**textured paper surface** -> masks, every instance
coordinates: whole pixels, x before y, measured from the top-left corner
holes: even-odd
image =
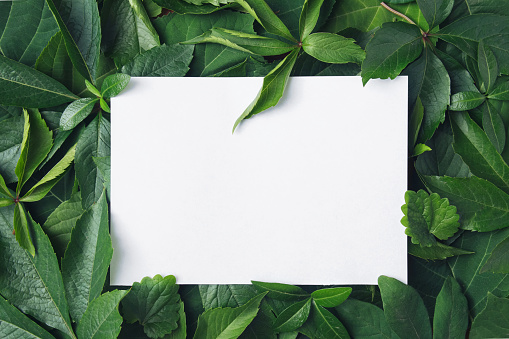
[[[399,77],[395,80],[371,80],[364,88],[360,77],[296,77],[290,79],[287,90],[279,105],[242,123],[232,136],[232,127],[236,119],[253,99],[262,84],[262,78],[133,78],[125,92],[112,99],[111,229],[114,251],[111,272],[111,285],[130,285],[146,276],[173,274],[180,284],[246,284],[253,280],[300,284],[375,284],[381,274],[407,281],[406,236],[400,222],[407,182],[407,77]]]

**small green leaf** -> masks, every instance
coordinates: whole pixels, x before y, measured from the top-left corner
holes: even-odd
[[[414,244],[410,242],[408,244],[408,253],[416,257],[426,260],[444,260],[451,257],[468,254],[474,253],[469,251],[445,245],[442,243],[437,241],[436,243],[431,246],[427,247],[423,247],[419,245]]]
[[[309,298],[305,300],[291,305],[282,312],[277,318],[273,326],[275,332],[290,332],[295,330],[302,326],[307,319],[309,315],[311,307],[311,303],[312,299]]]
[[[497,60],[490,47],[485,45],[483,40],[480,40],[478,47],[478,67],[482,82],[481,83],[481,88],[483,88],[485,93],[489,93],[495,82],[499,73]]]
[[[126,74],[119,73],[115,74],[106,77],[101,87],[102,97],[109,98],[116,96],[127,86],[130,80],[130,76]]]
[[[288,301],[301,300],[305,298],[309,297],[309,294],[301,288],[297,286],[285,284],[277,283],[271,283],[256,281],[251,281],[258,291],[263,292],[268,292],[267,297],[282,301]]]
[[[317,290],[312,292],[311,296],[316,303],[321,306],[326,307],[335,307],[339,305],[345,301],[352,292],[352,288],[348,287],[339,287],[335,288],[326,288]]]
[[[75,101],[70,104],[64,111],[61,117],[60,122],[60,128],[65,131],[73,129],[75,127],[87,117],[92,111],[99,98],[83,98]]]
[[[465,337],[468,325],[468,310],[467,299],[463,294],[459,285],[453,277],[448,277],[436,299],[435,313],[433,319],[433,338],[463,338]]]
[[[241,306],[257,295],[257,290],[251,285],[240,285],[237,284],[233,285],[199,285],[198,287],[202,305],[205,310],[221,307],[236,307]]]
[[[101,94],[97,88],[87,80],[85,79],[86,88],[94,95],[98,97],[101,97]]]
[[[123,311],[125,321],[132,323],[137,321],[143,326],[145,334],[151,338],[160,338],[170,333],[177,328],[177,323],[179,318],[180,302],[180,297],[178,293],[179,287],[174,276],[170,275],[164,277],[157,275],[152,278],[146,277],[142,279],[141,283],[135,282],[132,287],[131,291],[126,298],[122,301]]]
[[[187,2],[183,0],[154,0],[155,3],[163,7],[173,11],[179,14],[208,14],[228,8],[230,8],[234,5],[230,4],[219,7],[211,5],[206,4],[199,6],[194,5]]]
[[[11,198],[0,198],[0,207],[4,207],[9,206],[13,204],[14,204],[14,200]]]
[[[410,119],[409,124],[409,137],[408,150],[412,149],[416,145],[419,132],[422,122],[424,114],[424,107],[421,100],[419,96],[417,96],[415,105],[409,118]]]
[[[330,63],[337,63],[339,64],[351,62],[361,64],[365,57],[365,54],[361,47],[355,44],[355,40],[346,38],[332,33],[315,33],[308,36],[302,43],[302,47],[305,52],[317,59],[323,62]]]
[[[433,150],[428,146],[424,144],[418,143],[420,144],[416,144],[414,148],[411,156],[413,157],[418,156],[424,153],[425,152]]]
[[[497,80],[493,89],[489,94],[488,92],[488,97],[489,99],[502,100],[509,100],[509,77],[502,77]]]
[[[97,167],[105,182],[105,186],[107,193],[109,199],[110,191],[110,181],[111,172],[110,174],[111,163],[109,155],[108,157],[94,157],[92,158]]]
[[[10,191],[7,187],[5,182],[2,176],[0,174],[0,193],[10,197],[14,199]]]
[[[505,298],[499,298],[488,292],[488,300],[486,306],[474,320],[469,334],[469,338],[473,339],[496,338],[505,338],[509,337],[509,323],[508,319],[509,309],[509,299]]]
[[[247,119],[277,104],[282,96],[289,77],[298,55],[298,50],[294,50],[281,61],[268,75],[264,77],[262,88],[254,100],[246,109],[234,124],[233,131],[235,131],[236,127],[245,119]]]
[[[433,29],[435,27],[439,25],[448,17],[452,10],[454,5],[454,0],[417,0],[417,3],[425,18],[429,25],[429,29]],[[409,0],[404,2],[410,2]]]
[[[317,23],[320,14],[320,10],[324,1],[325,0],[305,0],[302,9],[299,21],[299,35],[301,43],[313,31]]]
[[[33,256],[35,256],[35,248],[32,241],[28,227],[28,223],[26,213],[21,203],[17,203],[15,207],[14,214],[14,231],[16,236],[16,240],[22,248],[26,250]]]
[[[459,227],[459,216],[456,212],[456,206],[450,206],[447,198],[441,199],[439,195],[435,193],[429,195],[423,189],[416,192],[408,190],[405,194],[405,200],[406,204],[402,206],[402,210],[405,215],[400,222],[406,227],[405,233],[411,237],[412,243],[419,244],[424,247],[428,247],[432,246],[437,242],[435,238],[445,240],[454,235],[457,231]]]
[[[483,128],[486,134],[498,153],[502,153],[504,149],[506,142],[506,129],[503,121],[501,116],[489,99],[482,107],[482,122]]]
[[[106,112],[109,113],[110,113],[110,108],[106,101],[101,97],[99,100],[101,109]]]
[[[310,313],[308,319],[299,330],[299,332],[313,339],[349,339],[350,337],[345,327],[333,314],[313,301]]]
[[[455,111],[465,111],[473,109],[481,105],[485,101],[486,97],[482,94],[478,92],[459,92],[451,96],[451,101],[449,109]]]
[[[481,274],[486,272],[497,273],[509,274],[509,237],[500,242],[495,248],[492,252],[487,262],[485,263],[480,271]]]
[[[282,41],[261,36],[222,28],[213,28],[198,37],[180,43],[185,44],[216,43],[248,53],[265,56],[280,55],[289,52],[297,47],[296,45],[291,45]]]

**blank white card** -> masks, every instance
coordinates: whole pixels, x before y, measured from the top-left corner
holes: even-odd
[[[262,85],[263,78],[133,78],[125,92],[112,99],[111,130],[111,228],[114,250],[110,279],[112,285],[130,285],[146,276],[173,274],[179,284],[247,284],[252,280],[299,284],[376,284],[378,276],[385,275],[407,282],[406,237],[400,221],[407,183],[407,77],[399,77],[395,80],[371,80],[364,88],[360,77],[291,77],[286,91],[278,105],[242,123],[232,135],[232,127],[237,118],[251,102]]]

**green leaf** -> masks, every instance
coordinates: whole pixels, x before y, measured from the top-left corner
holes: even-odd
[[[391,329],[385,318],[383,310],[373,304],[353,299],[349,299],[336,308],[339,317],[350,334],[354,338],[381,338],[400,339]]]
[[[59,82],[40,72],[29,67],[0,55],[0,104],[7,105],[37,108],[55,106],[77,99],[79,99]]]
[[[442,243],[437,241],[436,243],[431,246],[427,247],[423,247],[419,245],[414,244],[410,242],[408,245],[408,253],[416,257],[427,260],[444,260],[450,257],[467,254],[471,254],[474,252],[471,252],[445,245]]]
[[[13,1],[5,13],[8,16],[2,33],[0,29],[0,51],[2,55],[31,67],[34,65],[36,60],[52,36],[58,31],[58,27],[45,1],[43,0],[36,0],[32,1]]]
[[[507,77],[502,77],[497,80],[493,89],[489,94],[488,97],[489,99],[502,100],[509,100],[509,78]]]
[[[67,170],[74,159],[76,146],[73,146],[55,166],[39,181],[20,199],[20,201],[27,202],[32,202],[40,200],[44,197],[63,176]]]
[[[308,36],[302,43],[302,47],[304,51],[320,61],[328,63],[347,63],[351,62],[361,64],[365,57],[365,54],[361,47],[355,44],[355,40],[346,38],[342,36],[330,33],[315,33]]]
[[[416,26],[399,22],[385,23],[375,34],[366,47],[366,58],[362,65],[362,73],[363,83],[366,84],[371,78],[380,78],[384,79],[389,78],[394,79],[408,64],[416,59],[421,54],[423,47],[420,31]]]
[[[14,198],[10,191],[7,187],[5,182],[2,176],[0,174],[0,194],[2,194],[11,198]]]
[[[320,13],[320,10],[324,1],[325,0],[305,0],[302,9],[299,21],[299,34],[300,40],[298,41],[303,41],[314,29],[318,21]]]
[[[5,339],[33,338],[50,339],[55,338],[9,303],[0,295],[0,336]]]
[[[430,29],[432,29],[440,24],[448,17],[452,10],[454,4],[454,0],[417,0],[417,3],[425,18],[428,24]]]
[[[75,101],[68,105],[64,111],[61,117],[60,122],[60,128],[65,131],[70,130],[74,128],[81,122],[91,113],[93,109],[95,104],[99,101],[99,98],[83,98]]]
[[[112,112],[111,111],[106,101],[101,97],[99,100],[101,109],[106,112],[108,113]]]
[[[183,0],[154,0],[155,3],[163,7],[171,10],[177,13],[182,14],[208,14],[224,9],[233,7],[231,5],[227,5],[219,7],[214,6],[205,4],[206,5],[196,6],[191,4]]]
[[[35,256],[35,248],[29,231],[27,218],[26,213],[21,203],[17,203],[15,206],[14,215],[14,232],[16,236],[16,240],[22,248],[26,250],[33,256]]]
[[[0,250],[0,261],[4,264],[0,265],[0,294],[24,313],[31,316],[53,328],[60,330],[65,335],[72,338],[76,338],[73,333],[68,313],[68,308],[61,276],[57,259],[54,253],[49,240],[40,227],[28,216],[30,231],[33,235],[34,242],[37,246],[35,258],[19,246],[12,233],[13,229],[12,223],[14,210],[14,206],[0,209]]]
[[[124,319],[130,323],[137,321],[142,325],[146,334],[151,338],[158,338],[170,333],[177,328],[177,322],[179,318],[180,298],[178,291],[179,287],[174,276],[170,275],[164,277],[157,275],[152,278],[146,277],[142,279],[141,283],[135,282],[132,287],[131,291],[122,302]]]
[[[81,202],[81,195],[79,191],[72,194],[71,198],[62,203],[51,213],[42,227],[45,233],[47,234],[58,257],[63,257],[71,237],[71,232],[75,225],[77,220],[83,213]]]
[[[482,81],[480,85],[484,90],[484,91],[489,93],[496,80],[499,73],[498,68],[498,64],[495,56],[491,50],[490,47],[485,45],[483,40],[481,40],[478,45],[478,66]]]
[[[434,50],[436,54],[445,67],[450,78],[451,82],[451,92],[452,94],[460,92],[478,91],[474,80],[471,75],[465,67],[460,63],[456,59],[450,55],[437,49]],[[456,49],[454,50],[458,53],[462,53]],[[451,45],[448,45],[448,47],[455,47]]]
[[[433,338],[464,338],[466,334],[469,321],[468,320],[468,310],[467,299],[463,294],[459,285],[454,278],[448,277],[443,286],[437,298],[433,323]]]
[[[123,91],[128,84],[130,80],[130,76],[127,74],[118,73],[116,74],[110,75],[104,79],[104,81],[101,87],[101,91],[102,97],[107,98],[115,97]]]
[[[0,134],[3,138],[0,138],[0,175],[4,178],[6,183],[11,183],[17,180],[17,176],[15,174],[15,168],[21,153],[21,145],[23,140],[24,122],[23,116],[16,116],[1,121],[0,126]]]
[[[90,304],[80,321],[77,327],[77,334],[80,339],[82,339],[116,338],[120,332],[123,319],[119,312],[118,307],[120,302],[129,291],[115,290],[103,294],[96,299],[90,302]]]
[[[321,306],[313,302],[308,320],[304,324],[299,330],[299,332],[313,339],[349,339],[350,337],[346,329],[340,321],[330,312]]]
[[[454,235],[457,231],[459,227],[459,216],[456,212],[456,206],[450,206],[447,198],[441,199],[439,195],[435,193],[429,195],[423,189],[416,192],[408,190],[405,194],[405,200],[406,204],[402,206],[402,210],[405,215],[400,222],[406,227],[405,234],[411,237],[412,243],[419,244],[424,247],[430,247],[437,243],[435,236],[443,241]]]
[[[103,34],[102,48],[107,56],[115,59],[117,66],[121,66],[127,63],[135,56],[160,45],[159,37],[150,20],[141,1],[142,0],[104,0],[101,15]]]
[[[149,17],[154,18],[162,14],[162,7],[158,5],[152,0],[143,0],[143,4],[146,10]]]
[[[291,45],[282,41],[261,36],[222,28],[212,28],[212,29],[193,39],[182,42],[180,43],[185,44],[216,43],[248,53],[265,56],[278,55],[284,54],[296,48],[298,45]]]
[[[382,297],[385,316],[390,326],[394,332],[402,338],[408,339],[413,338],[431,338],[431,328],[427,311],[421,298],[415,289],[393,278],[383,276],[379,276],[378,281]]]
[[[311,296],[316,303],[321,306],[326,307],[335,307],[339,305],[345,301],[352,292],[352,288],[348,287],[339,287],[335,288],[326,288],[317,290],[312,292]]]
[[[84,210],[88,209],[94,202],[98,201],[103,190],[104,180],[92,158],[95,157],[105,157],[110,156],[110,124],[100,113],[85,129],[78,141],[76,149],[75,161],[76,177],[80,186],[82,198],[82,205]]]
[[[502,241],[496,246],[488,260],[483,266],[480,272],[481,274],[487,272],[496,273],[500,273],[509,274],[509,237],[508,237]]]
[[[294,301],[301,300],[305,298],[309,297],[309,294],[301,288],[297,286],[285,284],[277,283],[271,283],[256,281],[252,281],[252,283],[258,291],[263,292],[268,292],[268,297],[274,299],[282,301]]]
[[[94,95],[98,97],[101,97],[101,94],[97,88],[87,80],[85,79],[84,81],[87,89],[88,89],[89,93],[90,92]]]
[[[486,134],[498,153],[502,153],[504,149],[506,142],[506,129],[503,121],[499,113],[490,101],[489,99],[482,107],[483,111],[482,120],[483,128]]]
[[[500,274],[488,273],[480,274],[481,267],[487,262],[496,245],[509,236],[509,228],[485,233],[470,232],[466,231],[451,245],[453,246],[476,252],[473,254],[455,257],[447,260],[455,278],[462,288],[464,295],[467,297],[470,314],[473,317],[483,310],[486,304],[487,293],[490,292],[501,297],[507,296],[509,292],[509,276],[506,274]]]
[[[285,38],[291,41],[297,41],[291,34],[287,27],[284,24],[276,15],[264,0],[237,0],[236,2],[240,5],[259,22],[262,27],[268,32]]]
[[[236,128],[244,119],[247,119],[277,104],[283,95],[288,79],[298,54],[298,50],[294,50],[288,55],[266,76],[265,76],[261,90],[253,101],[246,109],[236,121],[233,128],[234,132]]]
[[[109,156],[107,157],[93,157],[93,160],[97,167],[105,182],[105,186],[108,198],[109,198],[110,194],[110,179],[111,175],[110,171],[111,165],[111,160]]]
[[[290,332],[296,330],[304,324],[308,317],[310,312],[312,299],[308,297],[308,299],[293,304],[284,310],[277,318],[273,326],[276,333],[277,332]]]
[[[455,111],[465,111],[473,109],[481,105],[486,99],[484,95],[478,92],[459,92],[451,96],[451,101],[449,109]]]
[[[171,45],[164,45],[155,47],[135,57],[128,63],[122,67],[122,72],[131,76],[170,77],[183,77],[189,70],[189,65],[193,57],[194,46],[185,46],[177,44]]]
[[[451,121],[454,137],[454,141],[453,145],[454,149],[462,158],[469,167],[473,174],[492,182],[505,192],[509,194],[509,168],[481,128],[465,113],[459,113],[451,114]]]
[[[37,110],[24,111],[25,122],[23,138],[21,149],[21,154],[15,169],[16,176],[18,177],[18,183],[16,192],[19,196],[22,187],[31,176],[49,152],[52,146],[52,133],[47,126],[46,123]]]
[[[237,338],[243,333],[246,328],[254,319],[258,312],[260,303],[267,293],[265,292],[251,299],[249,302],[242,306],[235,308],[222,308],[210,309],[199,316],[197,328],[194,337],[195,339],[230,338]]]
[[[488,292],[488,300],[485,308],[474,320],[468,337],[472,339],[495,338],[500,338],[509,337],[509,321],[508,317],[509,311],[509,299],[505,298],[499,298]]]
[[[413,157],[418,156],[424,153],[425,152],[433,150],[428,146],[424,144],[418,143],[420,144],[416,144],[414,148],[411,156]]]
[[[206,4],[210,4],[216,6],[221,6],[222,4],[226,4],[230,2],[235,2],[232,0],[185,0],[189,3],[199,6]]]
[[[174,330],[168,335],[165,336],[164,339],[186,339],[187,335],[187,328],[186,315],[184,311],[184,302],[180,302],[179,317],[178,324],[178,328]]]
[[[198,287],[204,310],[221,307],[237,307],[243,305],[257,295],[256,289],[250,285],[199,285]]]

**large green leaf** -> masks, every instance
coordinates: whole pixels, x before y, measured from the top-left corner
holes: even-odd
[[[498,64],[495,56],[492,51],[490,47],[485,45],[483,40],[480,40],[478,47],[478,66],[480,75],[482,81],[480,85],[484,92],[490,92],[492,87],[495,83],[496,79],[499,74]]]
[[[84,120],[92,111],[95,104],[100,100],[97,98],[84,98],[75,101],[70,104],[64,111],[61,117],[60,122],[60,126],[63,131],[70,130],[77,126],[80,122]]]
[[[509,275],[505,274],[484,273],[480,274],[481,267],[485,264],[496,245],[509,235],[509,228],[505,229],[486,233],[465,232],[451,245],[467,250],[475,252],[474,254],[456,257],[448,260],[450,266],[454,276],[462,288],[463,292],[467,298],[471,316],[474,317],[485,307],[486,303],[487,293],[490,292],[498,296],[503,297],[509,295]]]
[[[163,44],[163,45],[155,47],[135,57],[128,63],[122,67],[122,72],[131,76],[164,77],[183,77],[189,70],[189,65],[193,57],[194,46],[184,46],[179,44],[169,45]]]
[[[467,113],[458,113],[451,114],[451,125],[453,130],[454,138],[453,148],[462,158],[469,167],[471,172],[477,176],[488,180],[507,193],[509,193],[509,167],[495,148],[488,138],[485,132],[471,119]]]
[[[117,96],[119,93],[123,91],[128,84],[130,80],[130,76],[126,74],[118,73],[116,74],[112,74],[105,78],[102,84],[101,89],[101,95],[105,98],[109,98]]]
[[[300,17],[299,22],[299,41],[303,41],[315,28],[316,25],[319,18],[320,12],[321,7],[325,0],[305,0],[303,6]]]
[[[483,128],[486,134],[498,153],[502,153],[505,147],[506,141],[506,128],[502,119],[499,113],[489,99],[482,107],[483,110],[482,121]]]
[[[9,58],[20,62],[28,66],[33,66],[36,60],[52,36],[58,31],[58,27],[49,8],[44,0],[35,0],[31,1],[13,1],[5,13],[8,17],[6,21],[3,32],[0,31],[0,53]]]
[[[485,96],[477,91],[471,91],[467,92],[460,92],[456,93],[451,96],[450,110],[455,111],[464,111],[471,110],[481,105],[485,100]]]
[[[16,239],[20,246],[28,252],[33,256],[35,256],[35,248],[30,234],[28,220],[26,212],[23,206],[20,202],[15,205],[14,216],[14,232]]]
[[[379,276],[378,283],[382,297],[384,309],[384,313],[388,323],[394,332],[402,338],[431,338],[431,327],[428,318],[428,313],[420,296],[413,288],[393,278],[383,276]]]
[[[441,24],[450,14],[454,4],[454,0],[417,0],[417,3],[425,18],[428,24],[430,29],[432,29],[437,26]]]
[[[495,84],[494,89],[489,93],[488,97],[489,99],[504,100],[509,100],[509,78],[507,77],[500,77]]]
[[[82,201],[82,205],[84,210],[88,209],[94,202],[98,201],[103,190],[104,182],[103,178],[97,168],[97,166],[93,160],[93,157],[105,157],[110,156],[110,124],[100,113],[86,128],[80,137],[76,149],[75,161],[76,175],[81,189]]]
[[[109,234],[108,215],[108,207],[105,193],[103,193],[99,200],[78,219],[75,226],[72,231],[70,241],[62,261],[62,274],[67,297],[69,302],[70,313],[73,320],[79,323],[90,302],[100,295],[104,284],[113,252],[111,241]]]
[[[474,80],[471,75],[460,62],[459,62],[452,56],[448,54],[437,49],[433,50],[439,58],[442,63],[445,67],[451,81],[451,94],[454,94],[460,92],[478,91]],[[454,46],[448,45],[449,48]]]
[[[361,64],[365,57],[365,54],[361,47],[357,45],[353,39],[349,39],[342,36],[331,33],[313,33],[304,39],[302,43],[302,47],[304,51],[320,61],[328,63],[335,63],[342,64],[351,62]]]
[[[314,291],[311,294],[311,296],[316,303],[321,306],[326,307],[335,307],[339,305],[345,301],[352,292],[352,288],[348,287],[339,287],[335,288],[325,288]]]
[[[289,332],[294,331],[301,327],[307,319],[310,312],[312,299],[308,297],[308,299],[298,302],[291,305],[280,313],[274,323],[273,327],[276,332]]]
[[[118,66],[124,65],[134,57],[139,54],[160,45],[159,37],[150,20],[143,6],[141,0],[104,0],[101,16],[103,35],[102,48],[105,52],[107,56],[114,58]]]
[[[485,13],[489,13],[503,15],[509,15],[509,3],[503,1],[493,0],[455,0],[454,8],[448,20],[449,22],[453,22],[458,19],[465,16],[473,14]]]
[[[429,247],[423,247],[409,242],[408,247],[408,253],[416,257],[427,260],[443,260],[455,256],[469,254],[474,253],[449,246],[437,241],[437,242]]]
[[[0,294],[21,311],[48,325],[61,331],[67,337],[76,338],[73,333],[68,313],[68,307],[65,295],[63,283],[56,256],[53,251],[49,240],[40,227],[28,217],[30,227],[36,247],[36,253],[35,258],[20,247],[12,233],[13,227],[12,223],[14,206],[0,208],[0,261],[4,264],[0,265]]]
[[[370,78],[389,78],[394,79],[408,64],[416,59],[421,54],[423,47],[421,34],[419,30],[416,26],[399,22],[385,23],[375,34],[366,47],[366,58],[362,65],[362,73],[363,83],[366,84]]]
[[[445,281],[442,289],[437,298],[433,324],[433,338],[463,338],[465,337],[468,325],[468,309],[467,300],[463,294],[459,285],[454,278],[450,277]]]
[[[115,290],[104,294],[91,302],[77,327],[77,334],[80,339],[117,338],[120,331],[123,320],[119,312],[118,307],[120,302],[129,291]]]
[[[17,180],[15,173],[15,168],[21,152],[21,145],[23,140],[24,120],[23,116],[19,116],[17,117],[13,117],[1,121],[0,128],[0,135],[2,136],[0,139],[0,175],[5,179],[6,183],[11,183]]]
[[[483,266],[480,273],[488,272],[509,274],[509,237],[508,237],[502,241],[496,246],[488,260]]]
[[[299,330],[299,332],[313,339],[349,339],[350,337],[345,327],[334,315],[323,307],[313,302],[308,319]]]
[[[489,292],[486,307],[474,320],[468,337],[474,339],[493,338],[500,338],[509,337],[509,299],[505,298],[498,298]]]
[[[204,310],[206,310],[221,307],[237,307],[243,305],[258,294],[257,293],[254,287],[250,285],[200,285],[198,286]]]
[[[0,104],[24,107],[31,107],[35,108],[44,107],[50,107],[72,101],[78,98],[59,82],[44,74],[29,67],[0,55]]]

